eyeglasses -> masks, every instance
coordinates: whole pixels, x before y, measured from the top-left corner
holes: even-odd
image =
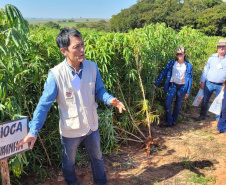
[[[177,53],[176,55],[178,56],[179,55],[184,55],[184,53]]]
[[[217,46],[217,48],[222,48],[226,47],[226,45],[221,45]]]

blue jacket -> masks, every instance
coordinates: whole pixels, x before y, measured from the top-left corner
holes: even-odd
[[[163,70],[159,76],[157,80],[154,85],[157,87],[163,79],[165,76],[166,75],[167,75],[164,87],[164,91],[166,91],[167,93],[169,86],[170,81],[172,74],[172,70],[174,63],[175,65],[176,60],[172,59],[174,60],[170,60],[169,62]],[[187,61],[185,61],[186,68],[185,79],[185,86],[186,94],[190,94],[192,83],[192,71],[193,71],[191,63],[190,63]]]

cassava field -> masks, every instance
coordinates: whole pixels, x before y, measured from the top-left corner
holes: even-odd
[[[167,184],[219,184],[223,167],[226,157],[224,153],[225,148],[224,135],[216,136],[212,133],[216,128],[213,115],[209,114],[209,121],[202,123],[196,123],[190,118],[198,113],[199,109],[191,106],[194,97],[198,91],[200,77],[204,66],[209,56],[216,51],[216,45],[220,37],[209,37],[194,29],[185,27],[178,32],[168,27],[164,24],[150,24],[143,28],[132,30],[127,33],[99,32],[92,30],[81,29],[86,48],[86,59],[95,61],[99,68],[106,90],[122,101],[126,107],[127,111],[121,115],[115,109],[98,102],[99,122],[102,150],[106,165],[106,169],[110,184]],[[55,39],[60,30],[40,26],[30,29],[16,7],[9,5],[0,11],[0,123],[26,116],[31,120],[38,101],[42,94],[43,88],[49,69],[61,62],[64,58],[57,47]],[[55,101],[47,116],[46,122],[38,136],[38,140],[33,149],[8,159],[12,184],[64,184],[61,178],[60,168],[61,164],[61,145],[58,130],[58,115],[57,104]],[[188,100],[183,101],[178,126],[164,129],[157,126],[164,119],[164,111],[163,107],[165,95],[163,91],[163,84],[154,92],[152,85],[158,75],[170,59],[175,58],[175,49],[179,46],[184,46],[189,60],[193,66],[193,81],[192,92]],[[92,184],[92,175],[84,148],[80,147],[77,156],[77,171],[81,184]]]

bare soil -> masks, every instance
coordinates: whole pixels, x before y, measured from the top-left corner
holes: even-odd
[[[198,117],[199,108],[195,108],[190,112],[182,113],[182,119],[176,126],[163,128],[156,125],[152,125],[152,137],[158,138],[159,143],[159,147],[152,147],[151,154],[148,156],[145,150],[141,148],[141,144],[135,143],[129,143],[120,147],[120,150],[109,155],[103,155],[105,163],[105,168],[109,185],[191,185],[196,184],[219,185],[226,185],[226,155],[225,151],[226,147],[226,134],[220,134],[216,132],[217,125],[217,121],[214,120],[215,115],[208,113],[208,117],[205,121],[199,122],[193,120],[192,117]],[[80,185],[94,185],[93,181],[91,168],[89,162],[85,164],[77,166],[76,170]],[[64,179],[60,170],[59,169],[56,176],[46,181],[43,185],[66,185]],[[147,132],[143,128],[143,132]]]

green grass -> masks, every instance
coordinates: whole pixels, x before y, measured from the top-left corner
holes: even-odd
[[[210,136],[212,133],[208,131],[201,131],[197,134],[200,136]]]
[[[68,27],[72,27],[77,25],[79,23],[77,22],[63,22],[61,23],[57,23],[62,27],[66,27],[64,26]],[[86,23],[85,21],[84,23]]]
[[[191,182],[200,184],[207,185],[208,182],[216,182],[216,176],[209,177],[201,176],[203,175],[199,176],[195,174],[190,174],[188,175],[187,175],[189,179],[185,180],[187,182]]]

